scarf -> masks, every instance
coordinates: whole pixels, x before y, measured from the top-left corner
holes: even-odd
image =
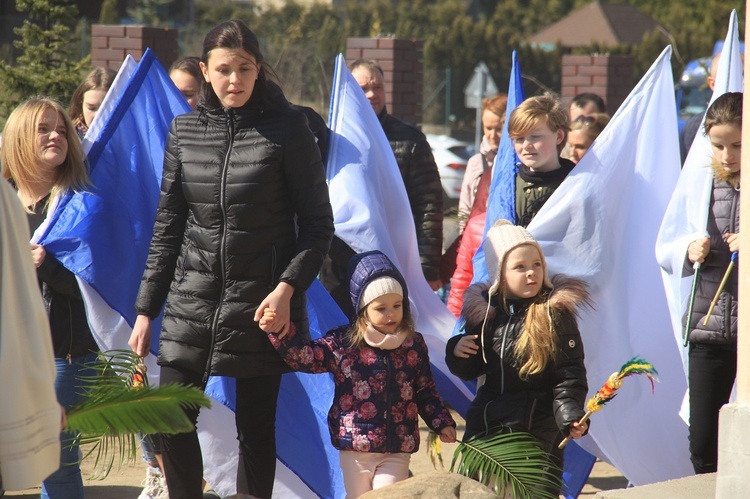
[[[364,339],[367,344],[372,347],[384,350],[393,350],[401,346],[401,345],[406,338],[406,331],[399,330],[394,334],[385,334],[377,330],[372,324],[368,323],[367,327],[364,334]]]

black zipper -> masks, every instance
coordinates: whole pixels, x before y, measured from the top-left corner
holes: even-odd
[[[504,363],[505,345],[507,337],[507,334],[515,312],[514,305],[511,303],[509,307],[509,315],[508,320],[504,329],[503,334],[500,352],[500,358],[501,380],[501,394],[504,394],[504,382],[505,380]]]
[[[226,191],[226,182],[230,157],[233,145],[234,133],[234,113],[232,108],[227,108],[227,123],[228,145],[221,173],[220,182],[220,196],[219,205],[222,215],[222,230],[220,242],[219,255],[221,275],[221,288],[219,300],[215,311],[211,329],[211,339],[209,353],[202,381],[206,383],[210,374],[211,368],[213,351],[214,351],[220,312],[223,302],[226,289],[226,261],[225,254],[226,250],[227,224]]]
[[[509,312],[509,316],[503,331],[500,353],[500,359],[499,366],[500,364],[501,391],[501,395],[504,394],[504,383],[505,379],[504,364],[504,349],[508,331],[514,314],[514,305],[510,303]],[[484,405],[483,417],[485,425],[485,431],[489,433],[489,423],[487,417],[487,412],[489,405],[495,401],[491,400]],[[486,331],[482,330],[482,334],[484,335]]]

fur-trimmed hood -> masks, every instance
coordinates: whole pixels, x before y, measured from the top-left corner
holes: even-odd
[[[561,274],[557,274],[551,279],[553,286],[549,299],[551,308],[558,310],[566,310],[575,316],[579,307],[584,306],[592,307],[587,285],[584,281]],[[461,315],[465,320],[468,329],[481,325],[485,318],[485,313],[489,322],[496,317],[496,306],[491,306],[487,315],[488,299],[488,292],[491,285],[487,282],[480,282],[472,285],[465,291]],[[492,301],[500,299],[496,294]]]
[[[740,171],[734,173],[730,172],[727,168],[723,167],[719,161],[714,157],[712,157],[711,162],[711,166],[715,179],[726,182],[736,188],[739,186],[740,178]]]

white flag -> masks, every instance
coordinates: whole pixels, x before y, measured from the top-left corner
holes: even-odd
[[[679,419],[678,412],[685,385],[679,355],[674,348],[669,314],[653,249],[660,224],[680,170],[676,109],[670,60],[671,47],[667,47],[618,110],[608,125],[576,167],[551,197],[528,227],[542,247],[552,274],[563,273],[585,280],[591,288],[594,309],[582,312],[579,323],[585,349],[590,395],[594,394],[606,381],[609,375],[634,356],[639,356],[652,363],[658,369],[660,380],[653,394],[647,379],[629,378],[610,405],[593,416],[590,436],[580,440],[581,446],[615,466],[633,483],[638,485],[691,475],[686,428]]]

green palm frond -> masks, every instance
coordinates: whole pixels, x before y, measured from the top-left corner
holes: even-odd
[[[96,454],[93,478],[104,478],[111,470],[117,457],[120,464],[135,461],[137,454],[136,433],[150,434],[161,433],[171,434],[191,431],[195,428],[182,410],[186,408],[211,407],[208,398],[197,388],[174,384],[163,385],[157,388],[134,384],[133,380],[142,375],[141,361],[133,352],[116,350],[100,354],[98,361],[92,367],[97,374],[80,379],[84,402],[68,409],[66,431],[79,434],[78,445],[92,445],[84,458]]]
[[[559,483],[554,473],[555,467],[550,460],[549,455],[543,451],[533,436],[524,432],[497,432],[487,436],[478,436],[460,443],[454,454],[450,471],[476,479],[491,488],[502,497],[525,498],[544,498],[555,499],[559,496],[552,491],[559,489]]]

